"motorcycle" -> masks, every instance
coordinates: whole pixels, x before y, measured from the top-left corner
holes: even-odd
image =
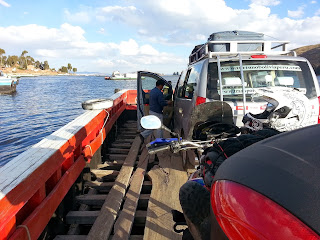
[[[161,121],[154,116],[146,116],[141,119],[141,125],[147,129],[157,129],[162,128],[176,135],[174,139],[157,139],[147,145],[150,155],[165,150],[176,152],[195,149],[199,155],[200,159],[199,175],[191,177],[181,188],[179,194],[183,215],[173,211],[173,217],[176,222],[175,231],[180,231],[176,227],[183,224],[188,224],[190,236],[187,231],[183,239],[274,239],[320,239],[320,218],[318,212],[320,205],[320,176],[319,141],[320,125],[315,125],[279,134],[276,130],[267,133],[263,136],[257,130],[256,134],[242,134],[224,138],[224,132],[208,140],[199,141],[184,140],[161,124]],[[238,141],[244,147],[238,151],[227,146]]]

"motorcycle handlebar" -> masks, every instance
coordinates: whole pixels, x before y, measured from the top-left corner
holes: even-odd
[[[155,154],[162,151],[166,150],[170,150],[170,145],[164,145],[166,146],[162,146],[151,149],[148,149],[148,153],[151,154]]]
[[[204,149],[204,148],[212,146],[212,142],[210,141],[203,141],[199,142],[187,141],[183,140],[182,142],[174,141],[167,145],[157,147],[149,148],[148,149],[148,153],[151,154],[155,154],[159,152],[167,150],[171,150],[173,152],[177,152],[189,149]]]

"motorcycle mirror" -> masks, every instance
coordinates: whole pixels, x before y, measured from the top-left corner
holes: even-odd
[[[144,129],[160,129],[162,126],[161,121],[157,116],[151,115],[146,116],[142,117],[140,121],[141,125]]]

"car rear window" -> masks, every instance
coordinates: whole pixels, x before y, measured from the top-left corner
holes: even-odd
[[[251,60],[242,62],[245,87],[245,92],[247,97],[250,98],[253,93],[255,88],[272,87],[276,87],[281,86],[285,87],[296,88],[305,93],[308,98],[316,97],[316,92],[312,75],[306,62],[278,60],[277,61],[267,60]],[[223,96],[224,100],[235,100],[242,99],[242,84],[240,68],[238,61],[230,61],[226,62],[221,62],[221,75]],[[220,83],[218,77],[218,68],[216,62],[211,62],[208,67],[207,98],[219,100],[220,98]]]

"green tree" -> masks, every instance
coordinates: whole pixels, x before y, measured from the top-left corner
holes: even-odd
[[[68,63],[67,70],[68,68],[68,72],[70,72],[72,70],[72,66],[71,63]]]
[[[35,61],[34,58],[33,58],[30,56],[26,56],[27,65],[34,65]]]
[[[77,72],[77,68],[73,68],[73,70],[72,70],[74,73]]]
[[[2,55],[5,54],[5,50],[0,48],[0,66],[2,66],[2,57],[3,59]]]
[[[11,55],[13,56],[8,56],[7,62],[10,67],[12,67],[16,66],[16,65],[19,61],[19,57],[15,55]]]
[[[23,56],[29,52],[25,50],[21,53],[21,57],[25,57]]]
[[[41,64],[40,61],[36,60],[38,61],[35,61],[34,65],[36,69],[39,69]]]
[[[25,50],[21,53],[21,55],[19,59],[19,64],[21,68],[26,69],[27,69],[27,63],[25,55],[26,54],[29,52]]]
[[[59,71],[64,73],[68,73],[68,68],[64,66],[62,66],[59,70]]]
[[[48,70],[49,68],[49,66],[48,61],[44,61],[44,65],[43,63],[44,67],[44,70]]]
[[[2,59],[4,67],[5,66],[7,66],[7,56],[3,56]]]

